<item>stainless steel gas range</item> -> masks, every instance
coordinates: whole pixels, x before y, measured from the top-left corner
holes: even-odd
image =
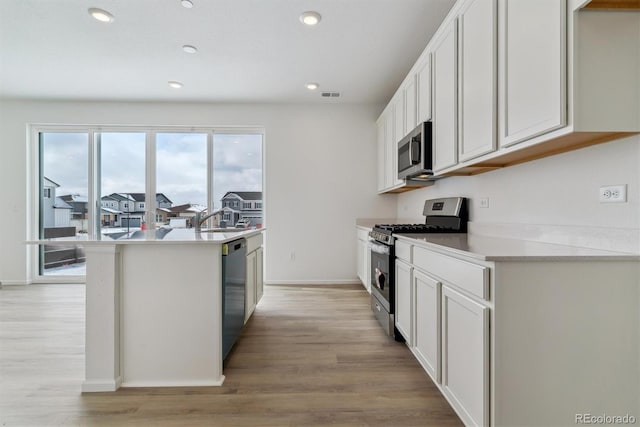
[[[376,224],[369,234],[371,263],[371,306],[374,314],[388,335],[392,336],[399,341],[404,341],[401,335],[394,326],[394,320],[396,312],[395,301],[395,241],[394,234],[419,233],[466,233],[468,217],[467,202],[465,198],[459,197],[426,200],[424,205],[423,214],[425,218],[425,224]]]

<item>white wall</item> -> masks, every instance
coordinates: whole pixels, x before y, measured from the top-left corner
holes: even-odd
[[[29,280],[25,241],[28,237],[27,226],[27,123],[92,124],[246,126],[263,126],[266,132],[265,209],[267,227],[266,242],[266,280],[273,282],[344,282],[356,279],[355,219],[359,217],[394,217],[396,212],[395,196],[376,196],[375,121],[381,106],[345,105],[284,105],[168,103],[57,102],[0,100],[0,199],[3,203],[0,215],[3,232],[0,238],[0,281],[7,283],[21,283]],[[295,252],[295,260],[291,260],[291,252]]]
[[[469,177],[451,177],[438,181],[434,186],[398,195],[398,217],[415,217],[419,220],[425,199],[444,196],[464,196],[470,198],[470,220],[479,223],[496,223],[552,225],[619,228],[637,233],[640,226],[640,135],[622,139]],[[598,199],[600,185],[628,184],[628,203],[602,204]],[[479,208],[479,198],[489,197],[489,208]]]

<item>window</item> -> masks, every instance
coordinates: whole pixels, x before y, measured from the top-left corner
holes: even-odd
[[[66,227],[66,233],[97,239],[110,233],[116,238],[140,228],[145,219],[148,227],[162,226],[168,214],[156,212],[158,208],[169,209],[184,205],[190,205],[179,212],[195,208],[209,212],[225,207],[235,209],[259,209],[257,224],[263,222],[261,206],[237,199],[235,194],[251,192],[249,199],[262,198],[262,150],[263,136],[258,129],[249,129],[245,132],[224,133],[212,128],[201,128],[197,131],[185,127],[157,128],[104,126],[100,129],[74,126],[34,126],[33,131],[33,147],[39,155],[31,166],[41,174],[33,186],[33,230],[40,230],[33,238],[51,237],[55,228]],[[84,259],[81,249],[69,248],[78,254],[77,259],[59,262],[61,269],[54,270],[51,259],[41,246],[37,269],[38,275],[59,274],[84,275]],[[221,215],[228,222],[237,220],[238,214],[231,211]],[[221,200],[228,193],[231,200]]]
[[[43,132],[38,134],[40,159],[40,192],[38,233],[40,238],[82,236],[87,234],[89,217],[87,215],[89,134],[85,132]],[[85,275],[84,253],[82,247],[72,245],[62,248],[41,245],[38,249],[37,264],[38,274],[43,276],[56,275]],[[61,200],[57,204],[55,198],[51,197],[51,187],[55,188],[55,195]],[[43,188],[46,183],[47,188]]]
[[[100,197],[117,197],[121,194],[125,196],[134,193],[145,194],[145,158],[146,136],[144,132],[102,132],[96,134],[96,138],[99,142],[100,150],[100,164],[101,170],[100,181]],[[115,213],[103,211],[100,215],[100,228],[96,234],[104,236],[117,235],[125,231],[135,231],[139,225],[131,219],[128,213],[121,217],[117,217]],[[117,209],[117,202],[113,201],[109,204],[112,208]],[[129,204],[123,202],[123,208],[128,210]]]
[[[260,202],[255,202],[255,208],[258,209],[262,209],[262,203]]]

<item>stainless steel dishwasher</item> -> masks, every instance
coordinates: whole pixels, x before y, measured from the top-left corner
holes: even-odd
[[[244,239],[238,239],[222,245],[222,344],[223,360],[226,358],[241,332],[244,324],[245,310],[246,263],[246,243]]]

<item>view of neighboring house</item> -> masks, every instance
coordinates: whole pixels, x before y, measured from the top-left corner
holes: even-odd
[[[101,198],[101,220],[102,226],[109,227],[141,227],[145,214],[145,193],[113,193]],[[166,209],[170,208],[172,204],[171,200],[162,193],[156,193],[156,208],[157,212],[156,221],[158,217],[158,212],[162,215],[166,214]]]
[[[254,191],[229,191],[221,198],[222,206],[222,220],[226,222],[228,226],[233,226],[241,219],[245,219],[249,221],[251,226],[257,226],[263,224],[262,199],[262,192]]]
[[[169,225],[172,225],[171,219],[184,219],[184,226],[189,228],[194,226],[193,221],[193,217],[199,212],[204,212],[206,209],[206,207],[202,205],[188,203],[168,208],[168,213],[167,217],[169,221]],[[180,222],[174,221],[173,224],[180,224]]]
[[[72,206],[67,203],[61,198],[56,196],[56,189],[60,187],[60,185],[44,176],[43,180],[42,197],[43,228],[62,227],[70,227]]]
[[[87,228],[88,203],[86,196],[76,195],[64,195],[56,198],[56,190],[60,185],[44,176],[42,205],[43,209],[43,223],[45,228],[68,226],[75,226],[78,232],[86,232]],[[209,224],[214,227],[223,226],[232,227],[241,219],[249,220],[250,226],[258,226],[263,223],[262,204],[262,192],[242,191],[231,191],[226,193],[221,200],[222,208],[216,211],[211,219]],[[121,227],[140,228],[144,220],[146,203],[144,193],[112,193],[101,198],[101,211],[100,218],[102,227]],[[206,212],[206,207],[202,205],[189,203],[176,206],[172,206],[173,202],[163,193],[156,193],[156,221],[157,225],[172,224],[172,219],[181,219],[185,221],[173,221],[174,226],[194,227],[193,218],[197,212]]]

